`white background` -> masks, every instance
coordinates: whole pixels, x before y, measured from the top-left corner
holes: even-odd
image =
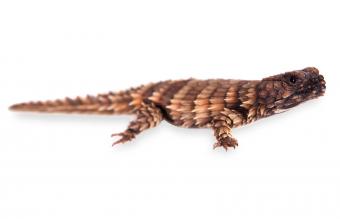
[[[206,1],[182,0],[162,1],[158,0],[90,1],[36,1],[2,0],[0,6],[0,218],[239,218],[340,218],[340,200],[339,87],[340,15],[337,1],[233,1]],[[134,142],[112,148],[110,134],[124,130],[132,117],[20,114],[9,112],[7,107],[16,102],[90,94],[123,89],[149,82],[167,79],[214,78],[260,79],[265,76],[315,65],[325,76],[327,83],[326,95],[318,100],[311,101],[287,112],[233,131],[241,146],[234,150],[212,149],[214,138],[211,130],[194,130],[178,128],[165,123],[140,135]]]

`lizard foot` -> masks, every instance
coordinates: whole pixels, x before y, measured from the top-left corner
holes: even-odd
[[[114,142],[112,146],[114,146],[118,144],[125,143],[129,141],[130,141],[135,138],[135,134],[132,132],[128,130],[125,131],[125,132],[113,134],[112,133],[111,137],[115,137],[117,136],[121,138],[115,142]]]
[[[226,150],[228,150],[228,148],[232,148],[231,147],[235,149],[238,144],[237,140],[235,138],[229,136],[222,138],[218,138],[218,140],[214,145],[214,149],[219,147],[223,147]]]

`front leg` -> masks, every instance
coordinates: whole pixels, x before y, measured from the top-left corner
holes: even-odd
[[[234,147],[238,146],[238,143],[236,139],[232,137],[231,132],[231,128],[232,122],[228,117],[224,116],[220,116],[216,118],[215,118],[212,123],[212,127],[214,131],[214,134],[217,140],[217,141],[214,145],[214,149],[218,147],[222,147],[226,150],[230,147],[236,148]]]
[[[163,117],[163,116],[160,109],[153,104],[142,103],[142,106],[136,111],[137,117],[137,118],[130,123],[127,129],[123,132],[111,135],[113,136],[111,137],[118,136],[120,137],[121,138],[112,144],[114,145],[127,142],[132,140],[133,139],[140,133],[147,129],[152,128],[156,126],[162,121]]]

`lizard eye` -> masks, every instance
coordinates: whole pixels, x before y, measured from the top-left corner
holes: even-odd
[[[289,79],[290,83],[295,84],[297,81],[297,77],[294,75],[290,76]]]

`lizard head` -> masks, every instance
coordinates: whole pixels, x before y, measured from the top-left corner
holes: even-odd
[[[302,103],[308,100],[316,98],[323,95],[326,89],[324,77],[320,75],[318,69],[313,67],[309,67],[304,69],[288,72],[281,74],[265,78],[259,83],[258,90],[258,103],[265,105],[268,110],[268,114],[279,113]]]

